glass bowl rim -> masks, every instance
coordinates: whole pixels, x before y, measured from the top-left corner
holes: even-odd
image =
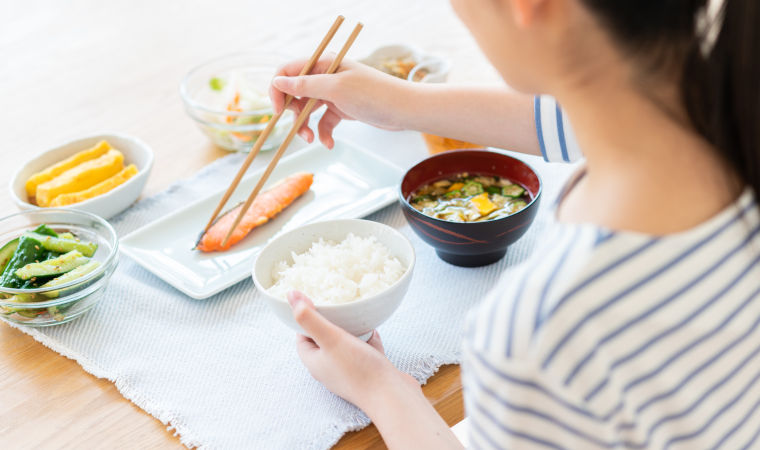
[[[274,114],[273,107],[262,108],[257,110],[248,110],[239,112],[215,109],[207,107],[196,101],[191,97],[188,91],[188,84],[191,77],[201,70],[221,61],[237,57],[262,55],[283,57],[286,61],[287,55],[283,53],[273,52],[262,52],[241,51],[227,54],[213,58],[195,66],[183,76],[180,86],[180,94],[187,107],[209,113],[237,117],[241,117],[271,113]]]
[[[109,222],[94,214],[85,211],[56,208],[37,208],[23,211],[22,211],[0,218],[0,223],[18,216],[27,215],[35,213],[57,212],[67,214],[80,215],[97,222],[107,230],[109,236],[113,242],[112,248],[109,254],[103,263],[97,269],[80,279],[73,280],[67,283],[57,286],[45,288],[23,289],[0,287],[0,292],[11,294],[35,294],[56,291],[83,284],[104,273],[113,265],[118,254],[119,244],[118,235]],[[8,302],[0,299],[0,305],[15,307],[19,305],[19,302]],[[65,297],[50,301],[64,303]],[[30,305],[40,305],[47,302],[30,302]]]
[[[15,302],[6,300],[0,300],[0,307],[14,308],[31,310],[44,309],[54,306],[59,306],[83,300],[86,297],[99,291],[104,288],[107,281],[115,270],[116,264],[109,267],[109,271],[105,272],[103,277],[99,279],[94,283],[86,287],[82,290],[76,292],[71,295],[54,298],[45,301],[27,302]]]
[[[227,131],[235,131],[239,132],[254,131],[260,131],[266,128],[269,122],[248,124],[235,124],[216,122],[205,119],[197,116],[196,112],[189,108],[187,112],[191,119],[200,124]],[[275,128],[284,126],[283,124],[287,125],[292,124],[294,119],[293,114],[288,114],[289,109],[282,114]],[[222,114],[225,115],[233,115],[231,114]],[[257,114],[249,114],[253,116]]]

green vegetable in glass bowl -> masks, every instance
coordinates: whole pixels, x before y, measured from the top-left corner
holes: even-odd
[[[83,314],[95,305],[101,296],[102,290],[116,267],[118,251],[118,241],[115,233],[108,223],[94,215],[77,211],[49,209],[44,211],[27,211],[0,219],[0,242],[7,240],[0,248],[0,318],[13,322],[36,326],[47,326],[69,321]],[[31,217],[38,219],[49,219],[48,223],[26,228],[22,225]]]

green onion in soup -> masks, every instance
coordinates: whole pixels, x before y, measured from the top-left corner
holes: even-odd
[[[412,207],[424,214],[434,218],[455,222],[477,222],[497,219],[511,215],[525,208],[530,200],[525,188],[520,185],[505,178],[497,176],[471,175],[463,173],[456,176],[444,179],[425,185],[412,194],[409,200]]]

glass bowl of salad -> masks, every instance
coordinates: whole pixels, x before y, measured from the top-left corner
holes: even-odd
[[[180,91],[187,113],[209,137],[218,146],[231,151],[249,152],[259,136],[263,132],[274,113],[268,94],[269,85],[278,67],[289,60],[286,56],[270,53],[237,53],[215,59],[194,68],[186,75],[181,84]],[[287,110],[280,119],[262,147],[263,151],[275,149],[285,138],[293,122],[293,113]]]
[[[0,318],[14,323],[40,327],[62,324],[73,320],[89,311],[102,297],[102,293],[118,263],[118,239],[116,233],[107,221],[95,215],[80,211],[61,209],[37,209],[17,213],[0,219]]]

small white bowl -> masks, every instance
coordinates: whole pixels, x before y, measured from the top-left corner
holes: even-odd
[[[124,164],[135,164],[138,169],[138,174],[114,189],[106,193],[85,201],[60,208],[89,212],[107,219],[123,211],[133,204],[139,197],[146,183],[153,165],[153,152],[149,146],[140,139],[126,135],[110,133],[102,133],[81,138],[51,149],[39,155],[24,165],[21,169],[17,171],[10,184],[11,195],[17,206],[23,210],[41,208],[28,202],[25,186],[27,179],[32,175],[80,151],[90,148],[102,140],[108,141],[110,145],[124,154]]]
[[[415,61],[416,65],[414,69],[409,73],[408,80],[412,81],[416,71],[424,67],[429,72],[418,82],[431,83],[441,83],[446,81],[451,68],[451,62],[443,57],[427,53],[415,47],[402,44],[395,44],[381,47],[375,50],[368,56],[359,61],[377,69],[383,71],[383,63],[389,60],[396,59],[409,58]]]
[[[354,335],[366,340],[371,336],[371,332],[391,316],[407,292],[410,283],[415,262],[415,252],[409,240],[398,231],[386,225],[372,221],[356,219],[345,219],[312,223],[283,234],[274,239],[262,249],[255,262],[252,273],[253,280],[266,302],[278,318],[289,327],[300,333],[305,333],[293,318],[291,308],[287,301],[271,295],[267,291],[273,284],[272,276],[273,268],[281,261],[292,262],[292,252],[300,253],[309,249],[312,244],[321,238],[334,241],[341,241],[350,233],[363,237],[373,236],[391,252],[407,269],[400,279],[386,290],[373,296],[347,303],[339,304],[317,305],[316,309],[330,321]]]

